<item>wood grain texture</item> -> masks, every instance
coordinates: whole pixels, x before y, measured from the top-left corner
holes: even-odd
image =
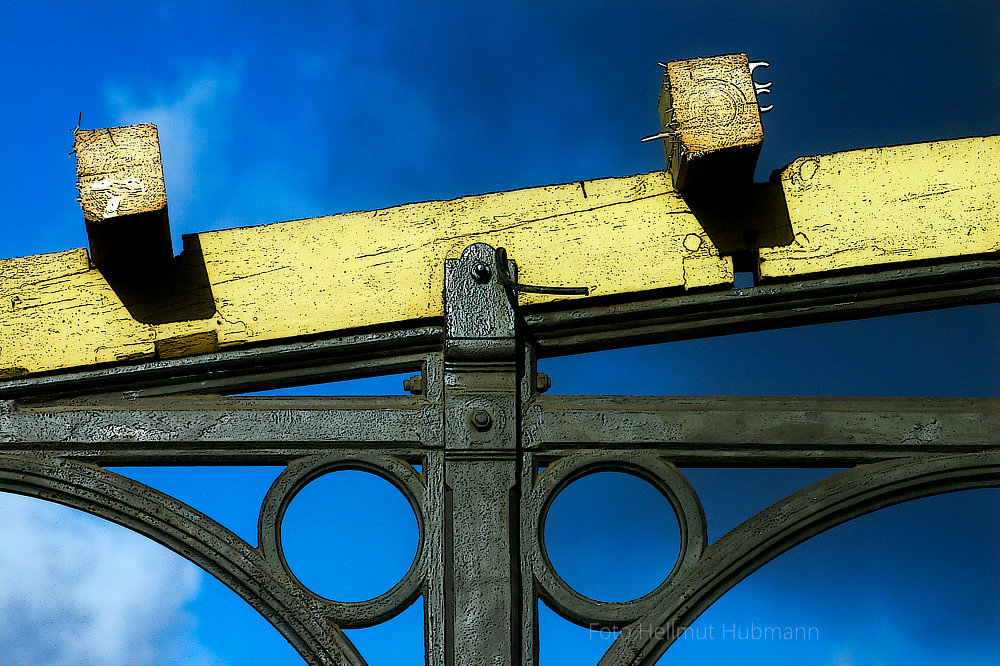
[[[141,359],[175,357],[241,345],[442,316],[443,262],[476,241],[504,247],[519,266],[521,280],[531,284],[589,286],[594,298],[657,289],[728,288],[733,278],[731,259],[721,256],[663,171],[644,175],[591,181],[399,206],[394,208],[203,233],[196,235],[216,311],[213,317],[186,321],[143,323],[134,319],[101,272],[90,267],[84,249],[0,261],[0,376],[13,376]],[[554,304],[569,297],[521,294],[521,305]]]
[[[157,127],[152,124],[139,124],[130,126],[75,131],[74,136],[74,150],[77,162],[77,186],[80,193],[80,201],[86,220],[99,221],[127,215],[164,210],[167,204],[158,139]]]
[[[756,163],[763,141],[763,132],[747,56],[743,53],[705,58],[668,62],[659,99],[660,130],[668,135],[664,140],[667,164],[677,191],[713,187],[723,190],[735,185],[752,183]]]
[[[178,298],[137,302],[136,294],[117,293],[101,271],[92,268],[84,249],[0,261],[0,378],[146,359],[184,356],[244,345],[440,317],[444,262],[476,241],[505,247],[520,269],[520,281],[532,284],[590,287],[592,296],[626,298],[651,290],[726,289],[733,283],[732,260],[723,256],[663,171],[633,177],[604,179],[199,234],[188,238],[194,269],[174,274],[201,276],[198,282],[177,281]],[[998,217],[1000,136],[856,151],[798,159],[781,173],[781,183],[795,240],[789,245],[761,248],[761,278],[787,280],[806,275],[905,263],[1000,253],[1000,221]],[[583,299],[522,293],[521,306],[569,307]],[[188,300],[198,306],[179,309]]]
[[[1000,135],[850,151],[842,153],[798,158],[780,173],[794,239],[791,245],[760,249],[760,274],[762,279],[787,279],[799,276],[918,261],[996,253],[1000,249]]]
[[[98,269],[91,268],[85,248],[0,261],[0,378],[15,377],[42,371],[151,358],[155,357],[157,341],[210,330],[214,333],[217,327],[212,320],[183,321],[154,326],[135,321]]]

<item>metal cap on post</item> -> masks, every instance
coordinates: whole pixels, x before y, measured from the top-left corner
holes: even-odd
[[[514,265],[498,266],[498,252],[488,244],[478,243],[467,247],[460,258],[446,261],[444,299],[445,318],[444,379],[444,462],[446,502],[444,512],[444,664],[477,666],[486,663],[509,666],[522,663],[522,614],[519,545],[519,357],[521,348],[511,293],[499,280],[501,274],[515,275]]]

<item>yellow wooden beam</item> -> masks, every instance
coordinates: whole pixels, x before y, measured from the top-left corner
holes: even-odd
[[[859,150],[797,159],[779,174],[794,239],[790,245],[760,249],[760,278],[786,280],[808,275],[946,258],[1000,253],[1000,135]]]
[[[701,224],[664,171],[638,176],[597,180],[207,233],[185,237],[185,251],[173,261],[168,280],[161,288],[108,276],[92,266],[84,249],[0,261],[0,378],[143,359],[174,358],[242,345],[441,317],[444,261],[478,240],[506,248],[520,267],[520,280],[530,284],[588,286],[592,297],[640,298],[651,290],[726,289],[733,281],[731,257],[720,256],[718,220]],[[789,226],[788,232],[763,235],[783,244],[759,249],[761,277],[776,280],[895,264],[1000,253],[1000,187],[995,167],[1000,161],[1000,136],[854,151],[797,160],[780,174],[783,197],[765,197],[756,203],[755,219]],[[566,297],[522,293],[522,306],[566,307]]]
[[[204,233],[188,238],[182,259],[203,273],[200,283],[178,281],[174,288],[189,291],[164,300],[161,313],[150,307],[150,299],[128,293],[89,265],[85,249],[0,261],[0,378],[131,360],[176,357],[240,345],[441,316],[444,258],[458,257],[469,244],[481,241],[506,248],[519,267],[521,281],[534,284],[588,286],[594,298],[661,289],[725,288],[733,282],[732,260],[722,257],[663,172],[622,178],[613,178],[401,206],[393,208]],[[552,304],[568,297],[521,294],[522,305]],[[200,308],[190,304],[207,296],[211,304],[198,319],[189,316]]]

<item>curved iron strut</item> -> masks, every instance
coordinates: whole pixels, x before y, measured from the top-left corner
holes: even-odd
[[[445,265],[445,321],[441,327],[371,335],[333,344],[319,343],[129,369],[119,375],[98,372],[0,384],[0,489],[62,503],[133,529],[187,558],[233,589],[276,627],[309,664],[359,666],[365,662],[341,629],[371,626],[393,617],[424,596],[427,665],[537,664],[537,599],[574,623],[622,631],[600,663],[604,666],[651,666],[700,614],[729,589],[775,557],[826,529],[887,506],[939,493],[1000,485],[1000,401],[947,399],[649,398],[539,395],[534,365],[539,350],[560,353],[592,346],[620,346],[655,335],[693,335],[709,303],[699,296],[620,306],[582,306],[575,316],[520,313],[516,303],[515,268],[502,251],[477,243]],[[416,513],[419,547],[408,572],[391,590],[373,600],[347,603],[318,596],[292,575],[282,551],[281,526],[285,510],[298,491],[321,475],[340,469],[362,470],[385,478],[402,493]],[[600,603],[573,590],[555,571],[544,548],[544,524],[549,505],[562,489],[580,477],[602,470],[624,471],[650,482],[671,503],[679,522],[682,543],[676,565],[663,583],[644,597],[620,603]],[[107,465],[282,464],[286,466],[261,503],[257,547],[172,497],[102,468]],[[677,468],[678,464],[852,466],[762,511],[709,546],[700,499]],[[225,398],[185,394],[284,381],[301,369],[300,381],[343,373],[361,374],[386,368],[422,370],[421,396],[390,398]],[[849,295],[850,277],[803,286],[754,289],[748,294],[710,296],[728,314],[702,322],[708,333],[739,326],[739,312],[754,321],[756,307],[776,326],[801,316],[804,302],[833,314],[848,299],[864,313],[865,296]],[[924,268],[925,275],[952,275],[951,289],[929,294],[918,275],[888,274],[868,296],[872,312],[939,307],[946,302],[997,298],[996,271],[980,264]],[[245,370],[255,356],[282,358],[291,369],[253,375]],[[105,389],[88,398],[72,397],[95,387]],[[619,317],[635,325],[626,333]]]

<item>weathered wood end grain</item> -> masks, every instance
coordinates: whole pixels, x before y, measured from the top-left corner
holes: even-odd
[[[89,239],[92,260],[102,270],[116,272],[152,271],[170,260],[172,255],[167,212],[167,202],[156,126],[149,123],[129,126],[76,131],[74,147],[77,161],[77,185]]]
[[[170,302],[209,300],[183,320],[146,311],[137,319],[104,273],[92,267],[84,249],[0,261],[0,378],[148,359],[184,356],[240,346],[441,317],[444,262],[477,241],[505,247],[520,268],[519,279],[528,284],[588,286],[593,297],[641,298],[651,290],[727,289],[733,282],[733,265],[673,186],[668,172],[526,189],[252,227],[209,232],[187,238],[204,279]],[[760,248],[761,279],[788,280],[800,276],[899,264],[1000,253],[1000,184],[995,165],[1000,163],[1000,137],[995,136],[855,151],[797,160],[781,173],[781,196],[760,203],[787,217],[796,238],[790,245]],[[551,308],[574,307],[579,300],[563,296],[520,294],[520,305]]]
[[[755,167],[763,141],[763,131],[747,55],[737,54],[668,62],[659,99],[659,112],[667,164],[677,191],[714,187],[727,188],[735,184],[748,184],[752,182]]]

